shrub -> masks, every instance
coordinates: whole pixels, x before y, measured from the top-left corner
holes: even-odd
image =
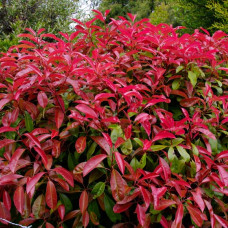
[[[179,38],[177,28],[162,24],[155,26],[149,23],[147,19],[134,23],[135,16],[128,14],[130,20],[122,18],[100,27],[92,24],[96,20],[106,21],[99,11],[95,18],[84,24],[76,20],[76,32],[70,35],[63,33],[61,39],[52,34],[45,34],[42,28],[36,33],[31,29],[27,29],[29,33],[18,35],[25,39],[18,45],[11,47],[0,59],[0,106],[1,114],[0,165],[1,173],[0,182],[1,190],[0,217],[24,225],[31,224],[35,227],[93,227],[100,224],[100,227],[149,227],[153,224],[167,228],[194,227],[228,227],[227,223],[228,165],[228,140],[227,136],[228,108],[227,75],[228,45],[227,34],[219,30],[211,37],[207,31],[195,31],[194,35],[185,34]],[[49,43],[46,38],[54,39]]]

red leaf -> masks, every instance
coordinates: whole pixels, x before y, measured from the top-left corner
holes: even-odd
[[[59,108],[56,108],[55,111],[55,120],[57,129],[59,129],[60,128],[62,124],[64,119],[64,115],[63,111]]]
[[[113,208],[113,212],[116,213],[121,213],[127,210],[133,203],[127,203],[125,204],[115,204],[115,206]]]
[[[53,178],[53,180],[55,180],[64,190],[69,191],[69,185],[65,182],[66,181],[60,178]]]
[[[184,210],[183,204],[181,202],[178,206],[178,207],[175,217],[175,222],[174,220],[175,224],[175,228],[181,228],[182,226],[182,222]]]
[[[53,228],[55,227],[51,224],[47,222],[46,224],[46,228]]]
[[[137,203],[136,211],[138,220],[141,226],[143,227],[145,223],[146,219],[146,209],[140,205],[138,204]]]
[[[11,220],[11,216],[10,211],[7,210],[2,202],[0,202],[0,218],[6,219],[6,220],[10,221]],[[0,222],[4,224],[8,224],[8,223],[2,220],[0,220]]]
[[[65,206],[64,205],[60,205],[58,208],[58,213],[60,217],[61,220],[63,220],[65,215]]]
[[[54,209],[56,207],[57,203],[57,195],[55,186],[53,182],[49,180],[47,184],[46,191],[46,202],[48,206],[52,209]]]
[[[105,140],[106,140],[110,147],[111,149],[112,147],[112,141],[110,136],[106,133],[102,132],[102,136],[103,135]]]
[[[216,155],[215,159],[218,160],[216,159],[228,158],[228,150],[224,151],[223,151]]]
[[[25,199],[24,188],[22,186],[18,186],[16,190],[15,191],[13,199],[14,200],[14,204],[17,210],[22,214],[23,214],[24,209]]]
[[[205,207],[204,200],[203,202],[201,190],[202,189],[198,188],[197,187],[196,192],[191,192],[193,196],[193,198],[195,202],[199,207],[202,212],[204,211]]]
[[[132,125],[129,125],[124,131],[126,139],[127,139],[131,138],[132,130]]]
[[[82,222],[84,227],[86,228],[88,226],[89,222],[89,214],[87,210],[82,216]]]
[[[0,100],[0,111],[1,111],[5,104],[6,104],[12,100],[8,98]]]
[[[85,189],[81,194],[79,200],[79,207],[82,214],[84,214],[86,212],[88,205],[88,195]]]
[[[76,141],[75,146],[77,152],[80,153],[81,153],[85,150],[86,146],[86,137],[84,136],[79,137]]]
[[[3,139],[5,140],[1,140],[0,143],[0,149],[6,146],[15,142],[14,140],[10,139]]]
[[[108,155],[110,155],[110,147],[106,140],[104,138],[100,136],[92,136],[91,138],[103,149],[105,150]]]
[[[201,227],[203,222],[203,219],[202,219],[200,210],[193,206],[194,205],[188,204],[187,207],[187,209],[189,212],[193,221],[194,221],[197,226]]]
[[[106,158],[107,158],[107,155],[101,154],[100,155],[96,155],[89,159],[86,163],[83,170],[83,177],[85,176],[94,169]]]
[[[30,133],[25,133],[24,135],[28,137],[38,148],[41,148],[40,142],[39,141],[35,136]]]
[[[43,108],[45,108],[46,107],[48,103],[48,99],[46,93],[44,91],[40,91],[37,96],[37,98],[39,105]]]
[[[42,149],[38,147],[34,147],[35,151],[41,156],[44,166],[47,167],[48,163],[48,159],[46,154],[45,153]]]
[[[160,98],[158,99],[153,99],[148,102],[145,108],[149,107],[161,102],[170,103],[170,99],[166,99]]]
[[[151,188],[154,201],[154,206],[155,210],[157,210],[156,208],[158,207],[159,203],[159,199],[166,193],[167,189],[166,187],[157,188],[152,185],[151,184]]]
[[[118,137],[116,141],[115,146],[116,149],[126,141],[121,137]]]
[[[169,166],[165,160],[163,158],[159,157],[159,161],[164,173],[164,176],[166,181],[170,178],[171,174],[171,171]]]
[[[219,223],[225,228],[227,228],[228,226],[228,221],[215,214],[214,215],[214,216]]]
[[[75,107],[75,108],[79,110],[79,111],[84,113],[90,118],[95,118],[97,119],[98,117],[96,112],[91,108],[84,104],[80,104]]]
[[[103,93],[96,95],[94,100],[96,101],[99,100],[106,100],[111,97],[115,97],[114,94],[110,93]]]
[[[227,188],[228,186],[228,172],[221,166],[217,166],[219,173],[220,176],[222,181]]]
[[[160,140],[166,138],[172,138],[172,139],[176,137],[173,135],[173,134],[166,131],[162,131],[160,132],[153,138],[152,142],[154,142],[158,140]]]
[[[16,129],[11,127],[5,126],[7,127],[1,127],[0,130],[0,134],[6,132],[13,132],[11,131],[15,132],[16,130]]]
[[[198,102],[199,102],[199,98],[186,98],[188,99],[183,99],[180,101],[180,105],[184,107],[191,107]]]
[[[145,203],[146,209],[149,207],[151,200],[150,194],[151,195],[149,191],[144,188],[145,187],[140,186],[141,193],[143,197]]]
[[[26,149],[18,148],[14,153],[10,160],[9,166],[10,170],[14,173],[16,169],[18,161],[21,156],[25,150]]]
[[[4,190],[3,193],[3,202],[5,207],[9,212],[11,208],[11,200],[10,196],[8,192]]]
[[[114,152],[115,158],[118,166],[122,174],[124,174],[125,168],[124,160],[119,152]]]
[[[124,181],[122,177],[119,173],[119,172],[114,169],[113,168],[111,175],[110,184],[113,198],[117,201],[121,201],[124,198],[125,194],[125,186]]]
[[[216,140],[216,139],[215,135],[208,130],[203,128],[197,128],[198,132],[199,131],[210,138]]]
[[[163,210],[168,207],[174,204],[176,204],[176,202],[172,200],[164,199],[165,200],[160,200],[159,205],[154,209],[157,210]]]
[[[5,185],[13,181],[14,181],[18,178],[22,178],[23,176],[22,175],[12,174],[6,174],[8,175],[4,175],[0,177],[0,185]]]
[[[74,187],[74,181],[72,173],[69,172],[69,171],[62,167],[56,167],[54,170],[54,171],[63,176],[66,181],[73,187]]]
[[[45,173],[46,172],[42,172],[37,174],[28,181],[26,186],[26,190],[27,194],[34,188],[36,184],[39,180]]]

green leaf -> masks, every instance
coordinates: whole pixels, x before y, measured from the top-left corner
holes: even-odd
[[[171,160],[171,163],[174,159],[176,155],[175,154],[173,147],[170,147],[168,151],[168,158],[170,162]]]
[[[191,161],[190,164],[191,164],[190,173],[192,178],[194,178],[196,174],[196,165],[194,161]]]
[[[112,129],[111,135],[111,139],[113,143],[114,144],[115,144],[118,138],[119,137],[123,137],[123,132],[121,126],[117,125],[114,129]]]
[[[69,153],[68,156],[68,167],[71,172],[75,167],[77,163],[76,162],[74,155],[71,153]]]
[[[115,223],[119,220],[121,220],[121,215],[113,212],[113,208],[115,204],[113,200],[109,197],[106,194],[104,197],[104,201],[105,211],[109,218],[113,223]]]
[[[184,139],[182,138],[174,138],[176,139],[172,139],[172,146],[174,147],[178,145],[184,141]]]
[[[134,170],[135,172],[139,167],[140,169],[140,163],[135,157],[131,160],[130,164]]]
[[[184,66],[178,66],[176,69],[176,73],[179,73],[183,68],[184,70]]]
[[[88,209],[89,212],[94,212],[97,216],[99,219],[101,215],[100,216],[100,212],[99,207],[96,200],[92,200],[89,204]]]
[[[103,182],[98,182],[93,188],[91,193],[94,195],[93,198],[94,199],[95,199],[101,195],[102,195],[105,189],[105,183]]]
[[[190,79],[191,83],[193,86],[194,88],[197,82],[197,76],[194,72],[190,71],[188,71],[188,78]]]
[[[145,153],[144,153],[140,160],[140,168],[143,169],[146,165],[147,154]]]
[[[171,171],[171,172],[176,173],[178,174],[182,172],[182,168],[183,169],[185,165],[185,161],[181,159],[180,161],[176,156],[175,156],[172,162]]]
[[[30,132],[34,129],[33,120],[29,114],[29,113],[25,111],[25,123],[26,129],[29,133]]]
[[[134,141],[140,145],[142,148],[143,146],[143,142],[138,138],[134,138]]]
[[[181,84],[181,80],[179,79],[175,79],[172,84],[172,89],[174,90],[178,90],[178,88],[179,88]]]
[[[13,85],[13,79],[11,78],[6,78],[5,80],[11,84]]]
[[[131,154],[132,150],[132,144],[130,139],[129,139],[125,141],[126,142],[121,145],[121,150],[123,154],[127,155]]]
[[[193,144],[191,144],[192,146],[192,151],[194,155],[198,156],[199,154],[198,148]]]
[[[182,147],[180,146],[178,146],[176,147],[181,156],[185,161],[185,162],[189,162],[190,160],[190,156],[186,150]]]
[[[73,205],[72,205],[71,201],[65,194],[59,193],[60,197],[60,199],[62,203],[65,207],[65,210],[66,214],[72,210],[73,209]]]
[[[95,151],[96,147],[97,147],[97,143],[95,142],[94,141],[88,150],[87,153],[87,160],[89,160]]]
[[[157,152],[155,151],[159,151],[167,147],[166,145],[152,145],[151,147],[152,151]],[[140,139],[140,141],[141,141],[141,140]]]

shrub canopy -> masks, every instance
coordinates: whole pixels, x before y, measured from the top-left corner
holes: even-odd
[[[228,127],[228,80],[227,76],[228,45],[227,34],[219,30],[211,37],[206,30],[201,31],[197,30],[191,35],[178,36],[178,29],[164,24],[154,26],[145,19],[135,23],[135,16],[128,14],[130,20],[122,18],[100,27],[92,24],[96,20],[105,21],[104,15],[97,11],[95,18],[84,24],[76,20],[76,32],[70,35],[61,32],[62,40],[53,34],[45,34],[42,29],[37,32],[27,28],[29,33],[19,35],[23,39],[20,44],[12,47],[0,57],[0,108],[1,112],[0,143],[0,186],[1,192],[0,217],[20,224],[51,227],[79,227],[80,225],[92,227],[99,224],[105,227],[148,227],[152,224],[159,223],[164,227],[181,228],[182,224],[187,227],[191,224],[195,226],[227,227],[227,214],[228,160]],[[54,40],[49,43],[46,38]]]

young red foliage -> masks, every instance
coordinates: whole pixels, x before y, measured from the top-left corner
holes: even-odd
[[[211,36],[207,33],[197,30],[192,34],[179,35],[179,29],[165,24],[153,25],[146,19],[137,22],[134,15],[128,14],[130,21],[122,17],[118,20],[112,19],[110,23],[100,26],[105,21],[108,11],[104,14],[95,10],[96,16],[90,21],[83,23],[76,20],[76,31],[71,34],[60,33],[61,39],[53,34],[44,34],[43,28],[37,32],[27,28],[27,33],[19,35],[21,42],[0,55],[0,194],[0,218],[27,225],[54,227],[89,227],[100,225],[106,227],[134,226],[143,227],[158,226],[157,222],[166,228],[177,228],[193,226],[227,227],[227,214],[226,205],[228,181],[228,126],[228,81],[227,77],[228,45],[228,35],[219,30]]]

